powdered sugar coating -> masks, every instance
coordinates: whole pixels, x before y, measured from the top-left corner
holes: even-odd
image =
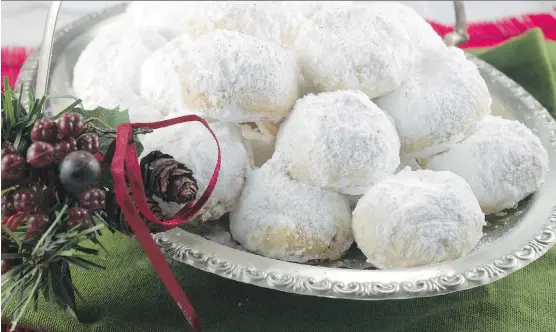
[[[417,157],[424,158],[436,153],[444,151],[467,137],[475,130],[478,123],[490,112],[491,98],[486,84],[475,65],[470,61],[466,59],[462,51],[456,48],[451,48],[443,52],[433,52],[422,58],[420,63],[416,67],[415,73],[398,89],[391,93],[374,100],[380,108],[384,110],[394,119],[402,145],[402,153],[408,157]]]
[[[123,16],[124,20],[128,22],[131,26],[142,29],[145,28],[156,31],[171,39],[187,32],[187,23],[190,18],[194,16],[199,6],[203,6],[204,1],[131,1],[126,10]]]
[[[372,6],[334,6],[321,10],[301,28],[299,36],[295,44],[299,63],[304,79],[310,82],[320,91],[332,91],[342,89],[357,89],[362,91],[372,98],[378,97],[399,87],[402,81],[410,75],[413,65],[416,51],[405,28],[394,15],[389,15],[385,12],[375,11]]]
[[[208,131],[202,124],[195,122],[189,122],[168,127],[140,137],[144,148],[143,156],[149,152],[155,150],[170,154],[177,160],[183,163],[193,171],[193,175],[199,187],[197,200],[207,187],[215,167],[217,159],[217,148],[213,138]],[[221,166],[218,181],[210,198],[195,218],[202,222],[218,219],[234,207],[242,190],[246,174],[250,168],[248,155],[244,145],[241,131],[237,125],[214,122],[210,124],[219,141],[221,149]],[[179,210],[183,206],[174,203],[170,204],[166,203],[161,205],[166,215],[171,215]]]
[[[541,187],[549,170],[549,162],[548,155],[539,138],[528,128],[518,121],[489,116],[481,124],[477,132],[448,151],[430,158],[422,163],[428,169],[450,171],[464,178],[469,184],[477,197],[483,211],[488,214],[497,212],[511,207]]]
[[[199,36],[204,35],[214,30],[226,30],[240,32],[257,38],[263,41],[283,45],[291,45],[296,39],[300,26],[304,23],[307,18],[301,10],[301,6],[295,4],[289,5],[285,5],[280,2],[256,2],[250,1],[228,2],[207,2],[201,6],[197,7],[196,14],[187,21],[188,33],[193,36]]]
[[[186,52],[192,41],[190,35],[183,34],[170,41],[150,55],[142,65],[140,71],[140,94],[165,115],[179,112],[185,108],[181,95],[180,71],[183,63]]]
[[[432,27],[427,21],[412,8],[399,3],[391,2],[376,1],[368,5],[374,11],[381,13],[390,17],[395,17],[401,26],[404,27],[416,49],[420,52],[428,52],[443,51],[447,47],[442,38]]]
[[[261,41],[253,37],[236,32],[216,30],[195,40],[185,53],[181,74],[182,94],[185,105],[189,108],[198,110],[208,117],[235,122],[266,121],[278,121],[284,117],[294,104],[298,96],[298,69],[293,54],[277,45]]]
[[[300,183],[289,178],[282,157],[276,153],[273,158],[260,168],[253,171],[248,177],[243,192],[235,209],[230,213],[230,227],[233,237],[247,249],[267,257],[296,262],[305,262],[316,259],[339,259],[354,241],[351,232],[351,213],[347,201],[339,194]]]
[[[122,24],[117,24],[101,30],[97,36],[90,42],[80,55],[74,67],[72,86],[74,93],[82,99],[86,108],[93,108],[99,106],[107,108],[119,107],[123,109],[129,109],[130,121],[154,121],[162,119],[162,114],[138,93],[139,69],[141,65],[154,50],[166,43],[166,39],[156,32],[146,29],[129,28]]]
[[[294,179],[311,185],[335,190],[341,193],[354,195],[363,194],[375,183],[393,174],[400,162],[399,154],[400,144],[394,125],[386,114],[370,101],[366,95],[359,91],[340,90],[333,92],[326,92],[316,95],[310,94],[298,100],[290,114],[281,127],[276,140],[276,151],[283,153],[288,166],[289,175]]]
[[[352,225],[354,237],[359,247],[366,256],[368,262],[382,269],[416,267],[455,259],[465,255],[475,247],[483,235],[482,228],[485,224],[484,215],[469,185],[460,177],[450,172],[435,172],[426,170],[403,171],[373,186],[359,201],[354,211]]]
[[[166,43],[167,39],[153,30],[124,27],[120,24],[110,29],[105,29],[90,42],[80,55],[75,65],[73,75],[73,89],[76,95],[93,94],[95,89],[100,88],[109,90],[115,88],[122,90],[128,89],[138,95],[139,91],[139,69],[145,60],[157,49]]]
[[[122,111],[127,110],[130,122],[150,122],[163,120],[164,117],[162,113],[147,100],[141,96],[137,95],[135,92],[128,89],[120,89],[116,88],[108,89],[102,86],[98,86],[93,89],[87,90],[87,92],[80,95],[84,106],[87,109],[93,109],[97,107],[109,108],[118,108]]]

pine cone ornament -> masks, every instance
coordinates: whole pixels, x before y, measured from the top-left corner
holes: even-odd
[[[170,202],[174,202],[182,204],[195,200],[197,194],[198,188],[196,181],[193,176],[193,172],[183,164],[175,160],[171,155],[165,154],[159,151],[152,151],[142,159],[140,164],[146,189],[147,196],[155,195],[165,201]]]

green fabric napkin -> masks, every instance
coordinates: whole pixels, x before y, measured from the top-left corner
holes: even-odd
[[[255,331],[333,331],[430,332],[517,331],[553,332],[556,328],[556,292],[553,286],[556,279],[556,251],[552,251],[526,268],[488,286],[438,297],[420,299],[371,302],[327,299],[289,294],[231,281],[178,263],[171,263],[172,268],[195,307],[201,320],[202,331],[224,332]],[[81,313],[90,322],[82,324],[56,308],[42,304],[37,313],[30,311],[21,322],[22,325],[50,332],[68,331],[109,332],[145,332],[190,331],[187,323],[161,283],[141,248],[134,240],[122,235],[108,234],[103,236],[104,243],[110,253],[106,271],[85,272],[78,270],[72,270],[74,279],[86,301],[77,303]],[[538,29],[496,48],[478,51],[481,57],[503,71],[527,89],[555,114],[556,82],[553,69],[556,61],[556,47],[554,43],[545,43]]]

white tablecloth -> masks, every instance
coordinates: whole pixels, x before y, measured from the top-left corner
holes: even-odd
[[[45,20],[48,9],[49,1],[1,1],[1,45],[16,45],[33,47],[40,43]],[[523,14],[539,12],[549,12],[556,5],[556,1],[466,1],[467,17],[469,21],[482,21]],[[445,24],[453,24],[454,20],[453,5],[452,1],[398,1],[412,7],[424,17]],[[66,24],[86,14],[124,1],[65,1],[62,5],[59,18],[59,26]]]

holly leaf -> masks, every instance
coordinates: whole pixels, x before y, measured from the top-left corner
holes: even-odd
[[[112,109],[101,107],[89,110],[78,107],[69,107],[63,112],[75,112],[81,114],[87,122],[101,129],[115,132],[119,124],[124,123],[129,123],[129,113],[127,109],[114,108]],[[113,133],[99,135],[100,141],[100,151],[105,155],[115,137]],[[135,135],[134,138],[137,144],[138,155],[141,153],[143,148]],[[77,101],[74,106],[79,104]]]

